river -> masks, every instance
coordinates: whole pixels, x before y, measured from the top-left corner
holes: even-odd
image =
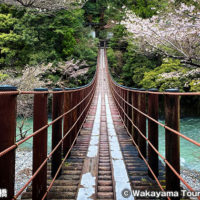
[[[200,172],[200,148],[197,146],[193,144],[182,138],[180,138],[181,166],[188,169],[193,170]],[[198,142],[200,142],[200,118],[182,118],[180,122],[180,132],[186,136]],[[164,128],[160,127],[159,128],[159,150],[165,157],[165,133]],[[159,120],[163,123],[165,122],[163,120]]]
[[[195,171],[200,172],[200,148],[182,138],[180,138],[181,165],[184,169],[185,168],[192,170],[197,170]],[[182,133],[187,136],[198,142],[200,142],[200,118],[185,118],[181,119],[181,133]],[[159,150],[164,157],[165,155],[165,133],[164,128],[163,128],[159,126]],[[32,146],[32,138],[25,143],[20,146],[20,148],[24,149],[31,150]],[[48,152],[50,152],[51,148],[51,127],[49,127],[48,130]],[[25,130],[32,128],[33,123],[32,119],[28,119],[25,124],[24,129]],[[32,133],[32,129],[27,132],[30,134]],[[160,122],[164,123],[164,121],[160,119]],[[17,130],[17,135],[19,134],[19,130]],[[20,122],[20,119],[18,119],[18,122]],[[51,121],[49,118],[49,122]]]

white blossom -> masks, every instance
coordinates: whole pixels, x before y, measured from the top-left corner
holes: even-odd
[[[137,16],[129,10],[127,13],[127,19],[122,22],[126,27],[129,32],[133,34],[134,43],[136,43],[141,47],[145,46],[143,50],[151,52],[153,50],[157,49],[162,53],[169,56],[182,58],[185,60],[191,60],[196,62],[200,61],[200,25],[200,12],[195,11],[195,6],[189,6],[183,3],[181,3],[180,9],[175,9],[170,12],[166,13],[161,13],[149,19],[143,19]]]

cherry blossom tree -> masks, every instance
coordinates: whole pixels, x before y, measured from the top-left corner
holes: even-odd
[[[131,34],[131,38],[135,44],[137,44],[141,51],[145,53],[156,51],[161,54],[165,56],[170,57],[181,60],[181,62],[188,65],[200,67],[200,11],[193,5],[188,5],[181,3],[178,9],[174,7],[169,11],[161,12],[149,19],[143,19],[137,16],[133,13],[131,11],[127,11],[127,16],[126,20],[122,22],[126,27]]]

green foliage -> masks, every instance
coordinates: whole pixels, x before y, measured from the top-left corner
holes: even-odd
[[[190,91],[194,92],[198,91],[199,93],[200,89],[200,80],[192,80],[189,85],[190,85],[191,89],[190,87]]]
[[[16,23],[17,19],[12,17],[12,15],[10,14],[7,15],[3,14],[0,13],[0,31],[3,32],[8,32],[12,29],[14,24]]]
[[[0,66],[5,65],[11,66],[13,64],[18,62],[18,60],[16,59],[18,48],[22,47],[21,46],[21,43],[22,37],[19,35],[13,32],[14,26],[17,21],[17,19],[13,17],[11,13],[7,14],[8,13],[0,13],[0,33],[1,31],[0,38]],[[2,10],[3,7],[5,12],[6,12],[6,8],[2,6],[2,7],[0,10]],[[1,3],[0,5],[1,7]]]
[[[161,66],[157,67],[153,70],[144,73],[144,78],[140,81],[139,85],[147,89],[152,88],[159,88],[160,91],[164,91],[165,89],[172,88],[179,88],[183,92],[184,82],[179,78],[178,73],[184,73],[188,70],[182,66],[181,65],[179,60],[167,59],[166,58],[163,62],[163,63]],[[171,72],[175,72],[174,74],[170,74]]]
[[[109,42],[109,46],[114,49],[121,49],[123,52],[124,48],[125,50],[127,46],[128,45],[125,39],[124,41],[124,39],[127,35],[127,31],[125,27],[122,25],[115,25],[112,30],[113,36],[110,40]]]
[[[50,80],[54,83],[56,83],[60,78],[60,76],[59,76],[56,74],[57,75],[49,74],[47,78]]]
[[[133,10],[136,14],[137,15],[143,18],[149,18],[153,16],[154,15],[156,15],[157,11],[164,9],[168,6],[168,1],[166,0],[150,0],[152,1],[144,0],[127,0],[126,3],[127,7],[128,7]]]
[[[191,78],[187,76],[188,69],[183,67],[178,60],[169,59],[164,61],[162,57],[156,50],[154,52],[144,55],[139,47],[130,44],[127,38],[130,38],[124,26],[119,23],[125,16],[123,11],[125,7],[134,12],[139,16],[143,18],[150,18],[154,15],[156,15],[158,11],[175,8],[173,6],[178,6],[183,2],[197,6],[196,1],[192,0],[187,1],[183,0],[176,0],[175,3],[170,3],[166,0],[154,0],[150,1],[144,0],[106,0],[108,1],[89,0],[85,5],[85,17],[88,24],[93,26],[97,34],[97,37],[105,39],[106,35],[105,24],[112,25],[111,21],[115,21],[116,23],[112,30],[113,36],[109,41],[109,46],[107,53],[110,70],[114,78],[121,84],[132,87],[143,87],[147,88],[157,87],[162,91],[171,87],[178,88],[183,91],[190,86],[192,91],[197,91],[199,82],[195,81],[191,82]]]
[[[9,76],[9,75],[1,73],[0,74],[0,81],[2,81],[6,80]]]
[[[34,10],[18,8],[13,6],[9,6],[4,4],[0,4],[0,68],[13,68],[22,70],[26,65],[35,66],[42,63],[44,64],[53,63],[54,66],[63,61],[74,59],[74,60],[85,61],[86,65],[83,67],[89,67],[90,69],[88,73],[83,77],[79,77],[73,80],[70,80],[73,87],[84,84],[87,84],[93,77],[96,65],[97,51],[98,53],[97,45],[98,41],[93,39],[90,35],[90,28],[84,27],[84,9],[65,10],[61,10],[54,12],[42,13]],[[61,75],[58,73],[49,74],[49,72],[45,72],[45,78],[56,85],[56,83]],[[0,81],[7,77],[0,74]]]
[[[86,43],[89,40],[88,31],[84,30],[84,12],[81,8],[73,11],[61,10],[55,13],[42,13],[34,12],[31,10],[25,10],[2,4],[0,4],[0,33],[1,31],[0,40],[0,67],[22,67],[28,64],[31,65],[36,65],[39,63],[46,63],[65,60],[75,57],[78,59],[85,60],[90,62],[96,58],[97,50],[92,47],[90,56],[85,52],[89,49],[89,46],[85,49]],[[90,42],[95,46],[94,42]],[[83,46],[80,51],[81,44]],[[79,50],[75,49],[79,48]]]
[[[162,59],[162,57],[156,54],[146,56],[140,53],[139,52],[136,46],[129,44],[124,53],[122,53],[122,61],[119,60],[117,55],[119,55],[119,50],[109,48],[107,52],[110,69],[116,81],[121,84],[126,86],[133,87],[143,88],[148,89],[153,88],[157,88],[161,91],[171,88],[179,88],[179,90],[183,92],[186,91],[200,91],[200,83],[199,79],[198,70],[194,69],[192,73],[190,71],[191,69],[183,66],[180,62],[180,60],[170,59]]]
[[[93,66],[95,65],[96,67],[96,63],[98,48],[97,49],[98,40],[97,40],[92,39],[89,35],[89,32],[85,29],[83,28],[82,32],[86,31],[85,32],[85,36],[86,34],[87,36],[80,38],[80,39],[77,43],[74,49],[74,52],[72,56],[70,57],[73,59],[86,60],[88,65]]]
[[[116,79],[117,77],[121,84],[132,87],[139,87],[139,82],[143,79],[144,73],[149,71],[153,69],[161,64],[160,57],[155,55],[151,55],[148,57],[138,52],[136,47],[130,43],[129,45],[128,43],[126,48],[116,48],[118,44],[113,42],[111,42],[110,46],[114,47],[113,48],[109,48],[107,52],[108,59],[112,74]]]
[[[124,82],[125,85],[130,86],[139,87],[139,84],[142,79],[143,79],[144,73],[149,71],[155,68],[161,64],[161,59],[159,55],[154,55],[154,54],[147,56],[146,56],[142,54],[137,51],[137,47],[131,44],[130,43],[124,55],[124,60],[123,73],[122,75]]]
[[[13,31],[8,32],[10,33],[2,33],[0,36],[0,57],[1,55],[0,62],[0,66],[5,65],[10,66],[14,64],[18,63],[18,59],[16,58],[18,54],[18,48],[22,47],[21,46],[21,36],[14,33],[13,32]]]
[[[113,68],[117,68],[118,66],[118,65],[115,53],[113,49],[111,48],[110,47],[107,51],[107,55],[109,63],[109,66]]]
[[[103,33],[104,29],[104,27],[107,23],[108,18],[105,16],[105,12],[107,8],[107,1],[105,0],[97,1],[99,0],[88,0],[83,7],[83,9],[85,12],[84,17],[85,15],[85,24],[88,26],[92,26],[94,30],[95,29],[96,35],[99,39],[100,38],[104,39],[105,38],[105,34]],[[102,32],[101,34],[99,33]]]
[[[122,83],[121,76],[122,72],[123,60],[123,55],[121,51],[117,50],[114,51],[112,48],[110,48],[107,50],[107,54],[110,70],[111,74],[112,74],[115,80],[121,83]]]
[[[66,28],[62,29],[59,29],[55,30],[56,35],[59,37],[62,42],[61,43],[61,51],[60,49],[62,57],[65,58],[68,56],[72,55],[73,51],[74,51],[74,47],[76,43],[76,41],[73,35],[74,31],[72,28]]]
[[[107,28],[105,28],[105,26],[113,23],[111,21],[119,22],[124,18],[125,14],[123,7],[126,0],[124,1],[114,0],[88,0],[84,6],[83,8],[85,11],[85,19],[86,25],[92,26],[95,30],[96,34],[97,37],[101,39],[106,39],[107,37]]]

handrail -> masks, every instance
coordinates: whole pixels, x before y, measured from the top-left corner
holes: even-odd
[[[200,143],[195,141],[192,139],[186,136],[178,131],[175,130],[166,125],[165,125],[162,123],[149,116],[145,113],[141,111],[135,107],[131,104],[126,101],[118,94],[114,88],[113,89],[113,90],[120,99],[126,104],[135,110],[139,113],[141,114],[150,120],[156,123],[166,129],[170,131],[175,134],[176,134],[186,140],[194,144],[199,147],[200,147]]]
[[[179,179],[190,191],[194,192],[194,190],[183,178],[180,174],[180,153],[175,151],[173,156],[171,148],[166,149],[166,158],[158,151],[158,125],[164,127],[166,131],[166,145],[173,146],[175,150],[180,151],[179,142],[179,136],[200,148],[200,143],[186,136],[179,131],[179,111],[180,101],[179,96],[199,96],[200,92],[193,92],[181,93],[174,90],[168,90],[165,92],[159,92],[155,89],[148,91],[144,89],[132,88],[121,85],[114,80],[109,70],[108,65],[107,57],[105,55],[106,59],[106,64],[107,74],[109,82],[110,90],[118,109],[121,118],[128,133],[140,156],[144,161],[148,168],[149,174],[155,180],[162,191],[165,191],[158,179],[159,172],[158,169],[158,164],[159,160],[155,158],[159,156],[163,161],[166,165],[166,190],[180,191],[180,184]],[[164,124],[158,121],[158,98],[159,94],[165,96],[165,107],[166,123],[169,124]],[[148,138],[146,135],[146,119],[148,119],[148,124],[149,128],[148,133]],[[146,97],[148,97],[148,115],[146,112]],[[146,159],[147,155],[146,146],[146,141],[148,145],[148,159]],[[168,122],[175,120],[177,124],[172,122]],[[151,108],[152,104],[156,107]],[[153,130],[154,134],[149,132]],[[175,184],[171,184],[174,180]],[[200,197],[196,198],[200,199]]]
[[[22,140],[21,140],[10,147],[1,152],[0,153],[0,157],[1,157],[12,150],[16,149],[17,147],[25,142],[31,138],[35,136],[41,132],[42,131],[46,129],[52,125],[60,119],[64,117],[66,115],[72,112],[73,111],[80,105],[90,96],[93,91],[92,89],[85,98],[75,106],[68,111],[63,114],[57,118],[55,119],[51,122],[44,126],[38,130],[34,132],[30,135]]]
[[[56,146],[47,157],[41,165],[40,167],[29,180],[24,186],[15,196],[12,200],[17,199],[18,196],[21,195],[21,194],[26,188],[33,179],[37,175],[40,170],[47,162],[62,143],[64,140],[70,133],[74,127],[75,127],[79,120],[82,116],[83,114],[90,104],[93,96],[91,96],[89,101],[85,108],[80,115],[76,121],[72,126],[68,132],[66,133],[65,134],[63,137]],[[82,127],[82,126],[79,129],[79,130],[76,135],[76,139],[73,141],[71,146],[63,160],[56,173],[57,173],[57,175],[54,177],[57,177],[59,170],[60,172],[60,169],[65,161],[71,150],[75,142]],[[47,192],[43,198],[47,197],[46,196],[49,191],[48,189]],[[55,181],[55,179],[53,179],[53,184]],[[83,120],[82,124],[83,126],[84,121]]]
[[[10,118],[7,123],[11,123],[9,127],[5,122],[1,124],[1,135],[3,139],[0,143],[0,174],[5,176],[0,182],[1,187],[8,189],[8,199],[17,199],[33,180],[32,186],[33,200],[44,199],[47,195],[56,179],[59,175],[63,164],[67,158],[73,147],[84,123],[91,104],[93,99],[97,83],[98,70],[98,66],[93,78],[89,83],[83,86],[75,88],[64,88],[64,90],[60,88],[56,88],[52,91],[48,91],[48,89],[40,88],[34,90],[36,91],[21,91],[14,87],[8,85],[4,86],[0,86],[0,118],[4,120],[8,117]],[[15,155],[15,149],[28,140],[33,137],[33,175],[21,189],[14,196]],[[15,142],[16,132],[16,111],[17,95],[34,94],[34,128],[33,133],[22,140],[18,142]],[[40,183],[40,180],[47,177],[47,163],[50,158],[52,158],[51,162],[54,169],[52,169],[52,175],[53,179],[49,187],[44,183]],[[52,103],[53,113],[52,120],[49,124],[47,121],[47,94],[53,94],[53,99]],[[52,150],[47,156],[47,129],[52,125],[52,143],[55,136],[57,143],[52,144]],[[38,147],[39,149],[35,146],[37,143],[42,141],[44,145]],[[55,162],[53,158],[57,156],[60,158],[59,162]],[[37,190],[38,186],[43,189],[39,191]],[[61,144],[63,147],[63,153],[61,151]],[[56,126],[59,130],[54,130]],[[7,178],[9,177],[14,177],[11,179]],[[62,160],[62,153],[64,158]],[[97,59],[99,60],[99,54]]]

